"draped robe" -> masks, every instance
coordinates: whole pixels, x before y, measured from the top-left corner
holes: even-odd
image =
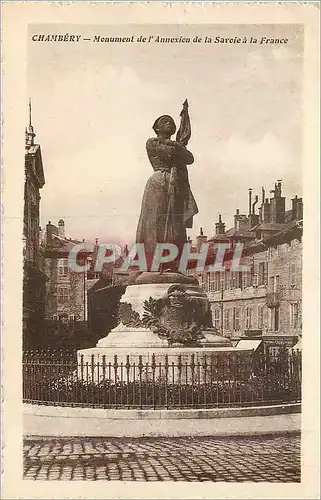
[[[176,244],[180,250],[187,239],[186,228],[192,228],[193,216],[199,212],[189,184],[187,166],[194,162],[193,155],[183,146],[169,139],[163,140],[157,137],[148,140],[146,146],[148,157],[153,168],[154,172],[147,182],[143,196],[140,216],[137,229],[136,238],[136,243],[144,243],[146,254],[153,254],[156,243],[166,242]]]

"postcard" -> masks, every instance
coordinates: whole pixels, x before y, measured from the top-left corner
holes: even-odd
[[[319,340],[318,317],[319,179],[318,166],[319,136],[319,43],[318,6],[314,3],[213,3],[3,2],[2,258],[3,496],[11,498],[319,498]]]

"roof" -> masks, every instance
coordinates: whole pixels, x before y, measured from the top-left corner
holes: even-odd
[[[253,239],[255,236],[254,232],[246,229],[242,229],[238,230],[234,227],[233,227],[226,231],[224,235],[220,234],[221,235],[215,235],[208,240],[207,239],[208,242],[215,241],[228,241],[229,239],[238,238]]]
[[[298,342],[292,347],[292,350],[296,351],[297,350],[302,351],[302,338],[300,338]]]
[[[216,241],[229,241],[229,237],[225,234],[218,234],[207,240],[207,242]]]
[[[53,240],[52,244],[47,244],[44,250],[46,257],[57,257],[61,256],[68,255],[74,246],[82,242],[75,240],[63,238],[56,234],[52,234],[52,240]]]
[[[268,231],[280,231],[286,227],[285,223],[272,223],[262,222],[252,228],[254,232],[255,231],[259,230]]]
[[[236,348],[242,350],[255,350],[261,345],[262,341],[262,339],[242,339],[237,343]]]

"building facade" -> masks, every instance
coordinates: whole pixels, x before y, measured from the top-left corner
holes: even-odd
[[[252,191],[249,192],[249,215],[240,214],[237,209],[234,219],[234,226],[226,231],[221,216],[216,224],[216,235],[208,240],[202,230],[197,240],[198,249],[203,242],[208,242],[213,249],[217,243],[225,243],[227,248],[223,271],[196,273],[194,269],[189,272],[195,275],[208,295],[211,304],[214,327],[223,335],[236,340],[245,337],[262,337],[271,348],[282,344],[294,345],[302,333],[302,249],[303,209],[302,198],[293,197],[291,210],[285,210],[285,199],[282,195],[281,183],[277,182],[273,191],[273,197],[269,200],[264,196],[266,191],[262,190],[262,202],[256,215],[255,210],[258,199],[257,195],[252,203]],[[242,242],[244,261],[247,267],[245,271],[231,271],[231,260],[236,244]]]
[[[45,258],[45,272],[47,277],[46,294],[46,302],[45,315],[46,319],[70,324],[74,322],[87,322],[88,316],[88,305],[87,296],[88,290],[99,280],[99,273],[90,272],[76,272],[69,268],[68,263],[68,257],[70,252],[74,246],[80,243],[80,241],[66,238],[65,231],[65,222],[61,218],[56,226],[49,221],[46,227],[45,236],[43,243]],[[87,264],[89,257],[85,252],[81,257],[83,264]]]
[[[25,132],[25,173],[24,196],[23,239],[23,333],[24,345],[30,345],[42,329],[45,310],[45,282],[46,278],[43,270],[44,263],[40,249],[39,213],[40,211],[40,189],[44,186],[45,182],[41,150],[40,145],[35,143],[35,133],[31,121],[31,104],[29,101],[29,124]]]

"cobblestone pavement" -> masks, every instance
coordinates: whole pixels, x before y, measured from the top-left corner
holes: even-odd
[[[300,482],[300,435],[288,435],[286,436],[234,437],[160,438],[26,438],[24,442],[24,478],[42,480],[111,480],[134,481],[215,481],[242,482],[246,481],[257,482],[263,481],[274,482]]]

